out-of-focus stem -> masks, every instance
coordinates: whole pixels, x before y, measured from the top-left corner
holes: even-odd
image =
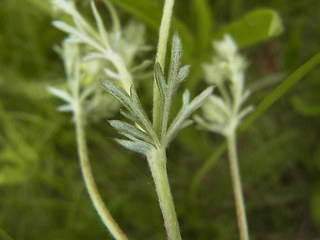
[[[248,226],[246,216],[244,200],[242,189],[240,172],[239,169],[237,153],[235,132],[233,131],[228,134],[227,138],[230,169],[231,176],[232,180],[234,196],[235,201],[238,224],[238,225],[240,236],[240,240],[249,240]]]
[[[181,240],[180,230],[179,225],[176,214],[173,199],[171,193],[169,182],[167,174],[166,163],[166,153],[164,149],[156,149],[148,156],[148,160],[156,188],[157,193],[165,225],[167,233],[168,240]]]
[[[75,107],[74,115],[75,119],[75,127],[77,139],[78,152],[80,163],[80,167],[87,191],[91,199],[93,205],[103,222],[106,227],[112,235],[116,240],[129,240],[113,218],[104,203],[99,193],[93,177],[88,155],[86,140],[85,133],[85,128],[84,126],[82,108],[79,102]]]
[[[163,71],[164,71],[165,67],[165,62],[167,49],[167,45],[170,29],[174,0],[166,0],[164,5],[162,18],[160,27],[159,32],[159,38],[157,51],[156,60],[160,65]],[[155,79],[154,78],[153,95],[153,124],[157,133],[160,131],[162,102],[161,104],[161,102],[159,90]]]

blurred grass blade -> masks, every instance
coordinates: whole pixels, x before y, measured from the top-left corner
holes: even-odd
[[[320,115],[320,107],[319,103],[310,103],[299,97],[293,97],[290,101],[294,109],[300,114],[306,117],[316,117]]]
[[[288,77],[274,90],[267,96],[265,98],[256,108],[246,119],[241,125],[239,128],[239,132],[241,133],[247,129],[257,118],[265,112],[268,108],[296,85],[303,77],[317,66],[320,62],[320,51],[316,54],[309,60],[303,65],[294,72]]]
[[[309,60],[294,72],[288,77],[274,90],[267,96],[264,99],[239,127],[239,133],[243,133],[248,127],[270,107],[290,90],[307,74],[317,66],[320,62],[320,51]],[[211,155],[204,163],[196,174],[191,183],[189,191],[189,199],[193,200],[196,195],[199,188],[201,182],[208,172],[217,161],[221,155],[225,152],[226,148],[226,143],[223,141]]]
[[[193,12],[194,10],[195,17],[193,18],[195,22],[195,26],[194,26],[196,34],[197,50],[200,54],[205,54],[207,53],[211,43],[212,39],[213,18],[212,18],[210,6],[208,3],[208,0],[193,0],[191,5]]]
[[[220,29],[215,37],[216,38],[220,38],[226,33],[230,33],[240,48],[246,47],[257,43],[262,42],[279,35],[283,32],[283,25],[280,17],[278,13],[271,9],[259,9],[248,13],[240,19],[225,26]]]

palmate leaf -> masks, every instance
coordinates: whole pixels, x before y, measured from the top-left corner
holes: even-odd
[[[133,109],[134,107],[132,103],[131,97],[125,92],[125,90],[120,87],[116,84],[111,82],[112,81],[103,80],[105,81],[101,81],[102,86],[123,105],[129,111]]]
[[[167,144],[169,143],[178,132],[180,130],[185,126],[189,126],[191,122],[186,122],[188,117],[204,103],[211,94],[214,88],[214,87],[211,86],[206,89],[200,94],[196,97],[190,102],[190,96],[189,91],[186,90],[184,94],[183,95],[183,105],[180,110],[179,112],[171,124],[167,132]]]
[[[139,129],[135,126],[125,122],[117,120],[111,120],[109,122],[112,127],[116,129],[121,133],[125,133],[130,135],[134,137],[135,138],[142,140],[151,144],[152,144],[152,140],[150,136],[144,132]]]
[[[160,65],[157,61],[154,68],[154,76],[161,96],[161,100],[160,131],[156,133],[156,129],[151,123],[141,104],[134,86],[130,87],[130,95],[118,85],[110,81],[102,81],[103,87],[121,103],[127,110],[121,110],[122,115],[134,123],[133,125],[122,121],[110,121],[110,124],[130,140],[116,140],[122,145],[131,150],[147,155],[151,148],[167,148],[169,143],[178,132],[181,129],[193,123],[193,121],[187,119],[191,114],[203,104],[213,91],[213,87],[209,87],[196,97],[190,103],[190,94],[187,89],[183,96],[183,105],[175,118],[169,127],[169,116],[173,96],[177,88],[189,73],[189,66],[181,67],[182,47],[180,37],[176,33],[173,38],[171,60],[168,82]]]
[[[135,152],[137,152],[146,155],[154,148],[152,145],[147,143],[143,141],[141,141],[137,139],[133,141],[120,139],[116,139],[116,142],[123,146],[124,147]]]
[[[143,109],[135,89],[133,85],[130,90],[131,96],[130,96],[120,87],[114,83],[109,81],[101,81],[102,85],[106,90],[108,92],[113,96],[126,108],[128,112],[126,112],[122,111],[122,114],[126,116],[131,120],[138,124],[148,135],[152,139],[153,143],[157,144],[158,143],[158,139],[154,131],[151,123],[147,115]]]

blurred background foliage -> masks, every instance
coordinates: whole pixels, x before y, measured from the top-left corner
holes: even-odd
[[[2,0],[0,11],[0,240],[83,239],[106,239],[107,233],[94,210],[85,191],[78,166],[73,125],[69,115],[55,112],[60,102],[46,92],[46,86],[62,82],[64,78],[62,62],[53,49],[65,36],[51,25],[52,19],[64,17],[51,12],[50,2],[43,0]],[[241,135],[238,141],[242,176],[252,239],[278,240],[293,239],[320,239],[320,80],[320,67],[311,71],[298,85],[283,96]],[[247,82],[254,91],[250,101],[256,105],[276,87],[287,76],[313,56],[319,49],[320,33],[318,23],[320,4],[318,0],[293,1],[285,0],[235,0],[231,1],[215,0],[176,0],[173,31],[177,30],[183,38],[186,64],[192,64],[191,75],[185,85],[194,93],[203,88],[201,63],[212,58],[211,42],[213,38],[219,38],[226,30],[232,33],[250,63],[247,75]],[[204,175],[196,191],[190,194],[190,187],[196,174],[222,141],[221,136],[214,136],[189,127],[183,131],[168,152],[168,172],[184,239],[216,239],[227,240],[238,239],[232,191],[226,154],[222,155]],[[161,215],[146,161],[139,155],[126,151],[111,140],[117,134],[105,121],[91,123],[87,129],[89,149],[94,172],[100,190],[113,215],[131,239],[166,239]],[[161,17],[162,0],[112,0],[120,14],[123,24],[133,17],[147,25],[147,42],[156,47],[158,25]],[[152,81],[148,79],[141,82],[139,90],[147,107],[151,97]],[[90,17],[87,1],[79,1],[78,7]],[[96,1],[97,5],[108,19],[108,14],[101,1]],[[257,21],[259,27],[250,29],[251,21]],[[149,54],[150,59],[154,58],[154,51]]]

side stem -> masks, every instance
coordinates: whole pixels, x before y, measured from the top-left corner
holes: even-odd
[[[227,136],[228,150],[229,157],[230,171],[233,185],[233,189],[237,215],[238,225],[240,236],[240,240],[249,240],[248,226],[246,216],[244,200],[241,183],[241,178],[239,169],[237,153],[235,132],[234,131]]]
[[[74,113],[75,121],[75,127],[77,139],[78,153],[80,162],[80,166],[86,188],[93,205],[105,225],[113,237],[117,240],[129,240],[124,233],[117,224],[111,215],[109,211],[105,205],[99,193],[96,185],[94,179],[89,161],[87,148],[85,132],[83,120],[82,108],[80,104],[76,105]]]
[[[159,31],[159,38],[157,50],[156,60],[160,65],[163,71],[165,70],[165,62],[167,49],[167,45],[170,29],[174,0],[165,0],[165,1],[161,23]],[[161,111],[162,107],[159,90],[155,79],[154,78],[153,95],[153,124],[155,129],[157,133],[160,131],[161,115]]]
[[[156,188],[157,193],[165,225],[166,230],[167,232],[168,240],[181,240],[180,230],[179,225],[176,214],[168,179],[166,165],[166,155],[165,150],[157,149],[152,152],[148,157],[148,160]]]

